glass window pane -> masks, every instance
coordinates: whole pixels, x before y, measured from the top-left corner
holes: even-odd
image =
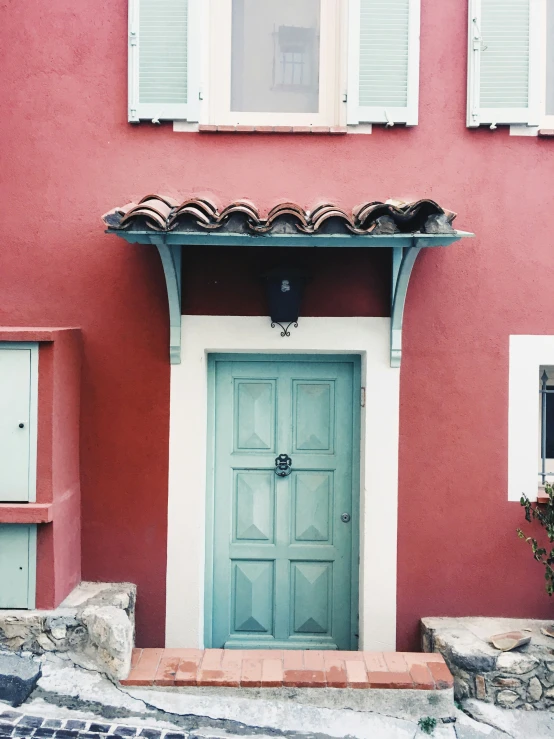
[[[233,0],[232,11],[231,107],[231,111],[244,112],[317,113],[319,105],[320,0]]]
[[[554,4],[553,0],[547,1],[547,81],[546,104],[546,115],[554,115]]]

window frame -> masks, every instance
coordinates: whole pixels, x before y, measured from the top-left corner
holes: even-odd
[[[231,110],[231,84],[232,0],[209,0],[209,17],[205,29],[209,59],[208,90],[205,95],[200,123],[209,125],[250,126],[323,126],[330,127],[344,125],[346,118],[345,105],[342,101],[341,90],[345,88],[346,65],[343,50],[344,9],[347,4],[337,0],[321,0],[319,88],[319,111],[315,113],[294,113],[240,112]]]
[[[547,81],[547,64],[548,42],[548,0],[539,0],[541,6],[540,15],[541,24],[540,41],[540,123],[539,127],[545,129],[554,129],[554,113],[547,116],[546,109]],[[551,43],[554,45],[554,36]]]
[[[543,368],[554,367],[554,335],[510,335],[509,341],[508,435],[508,501],[519,501],[524,493],[534,502],[541,491],[540,469],[541,465],[540,428],[541,421],[540,384],[538,379]]]

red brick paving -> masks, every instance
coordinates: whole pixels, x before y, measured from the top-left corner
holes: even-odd
[[[320,687],[366,689],[370,688],[440,690],[453,687],[453,680],[441,654],[326,651],[314,650],[260,650],[134,649],[131,672],[121,683],[128,686],[188,686],[251,687]]]

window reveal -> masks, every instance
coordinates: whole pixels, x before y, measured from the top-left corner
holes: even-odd
[[[238,112],[317,113],[319,108],[320,0],[267,0],[263,3],[253,0],[233,0],[232,10],[231,75],[231,110]]]

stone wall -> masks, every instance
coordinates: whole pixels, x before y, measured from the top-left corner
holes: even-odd
[[[37,654],[61,652],[69,655],[76,664],[98,670],[117,680],[125,677],[129,674],[132,650],[134,643],[136,586],[130,583],[96,583],[82,582],[57,609],[50,611],[0,610],[0,649]]]
[[[554,711],[554,639],[541,633],[541,628],[552,622],[531,620],[478,618],[424,618],[422,622],[422,647],[424,652],[441,652],[454,677],[455,684],[454,693],[457,701],[471,697],[507,708],[517,708],[525,710],[545,709]],[[489,641],[491,636],[505,632],[522,630],[531,637],[531,643],[512,651],[502,652],[492,646]]]

